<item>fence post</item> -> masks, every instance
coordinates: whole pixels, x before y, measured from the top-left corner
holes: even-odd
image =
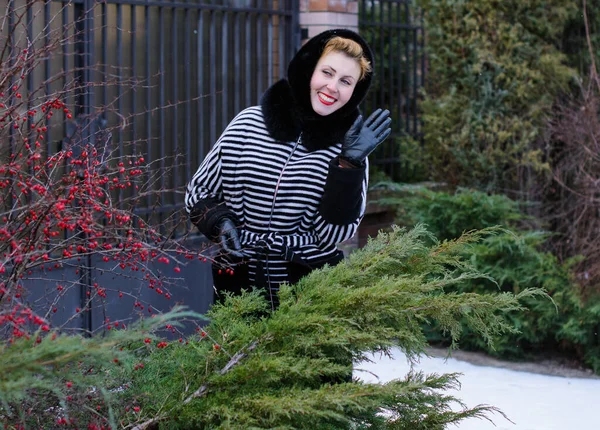
[[[326,30],[337,28],[343,28],[358,31],[358,1],[352,0],[300,0],[300,14],[299,18],[302,31],[302,42]]]

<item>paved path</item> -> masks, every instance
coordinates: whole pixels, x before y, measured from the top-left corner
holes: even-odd
[[[474,419],[466,420],[451,429],[470,430],[600,430],[600,378],[587,377],[581,372],[575,377],[567,377],[513,370],[503,367],[481,366],[453,358],[423,357],[414,369],[428,373],[447,373],[458,372],[464,375],[459,378],[462,386],[460,390],[452,393],[469,406],[484,404],[495,406],[504,412],[513,423],[496,414],[491,416],[493,424],[485,420]],[[384,382],[397,378],[402,378],[411,369],[405,357],[400,351],[395,351],[393,359],[378,356],[374,357],[375,363],[362,363],[354,366],[376,374],[379,379],[367,372],[355,372],[356,376],[367,382]]]

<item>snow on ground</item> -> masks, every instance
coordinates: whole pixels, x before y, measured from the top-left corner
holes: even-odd
[[[494,406],[503,411],[514,424],[508,421],[498,414],[489,415],[495,424],[479,419],[469,419],[450,429],[470,430],[600,430],[600,379],[553,376],[512,370],[503,368],[474,365],[454,358],[421,357],[420,361],[414,365],[414,369],[426,373],[461,373],[459,380],[461,384],[460,390],[449,393],[460,399],[469,407],[484,404]],[[367,371],[355,371],[354,375],[366,382],[386,382],[393,379],[403,378],[410,371],[410,365],[401,351],[394,350],[392,359],[378,355],[372,357],[374,363],[364,362],[355,364],[355,369],[362,369]],[[376,376],[367,372],[373,372]]]

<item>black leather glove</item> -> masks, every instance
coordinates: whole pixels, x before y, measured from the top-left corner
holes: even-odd
[[[361,114],[346,133],[342,145],[341,157],[346,159],[356,166],[362,165],[367,156],[390,135],[391,131],[389,126],[391,122],[390,114],[389,110],[378,109],[363,123],[363,118]]]
[[[225,258],[232,262],[237,262],[242,260],[245,256],[242,250],[238,231],[234,223],[230,218],[224,217],[219,223],[219,238],[222,251]]]

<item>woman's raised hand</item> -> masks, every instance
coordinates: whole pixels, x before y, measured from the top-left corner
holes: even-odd
[[[373,112],[363,124],[363,116],[360,114],[354,123],[345,135],[342,145],[342,151],[340,155],[355,165],[362,165],[367,156],[392,133],[389,126],[391,122],[390,114],[389,110],[377,109],[374,113]]]

